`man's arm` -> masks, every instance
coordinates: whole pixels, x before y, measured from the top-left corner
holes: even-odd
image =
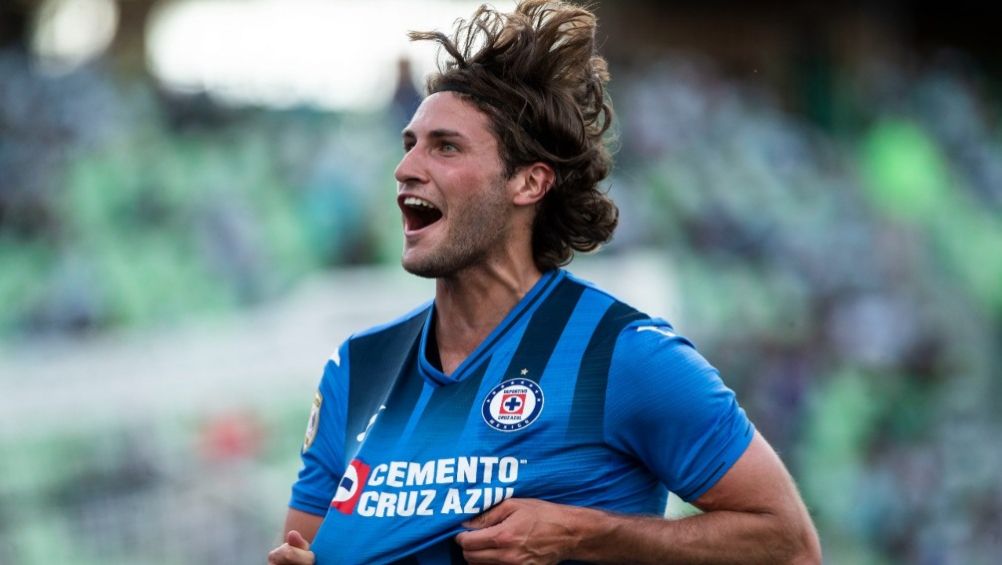
[[[295,508],[289,508],[285,522],[283,533],[283,539],[292,530],[298,531],[306,541],[312,543],[324,517],[294,509]]]
[[[678,520],[622,515],[528,499],[507,500],[471,521],[470,527],[478,529],[456,536],[468,562],[513,563],[553,563],[569,559],[603,563],[821,563],[821,549],[815,529],[791,478],[779,458],[760,434],[756,433],[749,447],[728,472],[694,503],[706,513]]]

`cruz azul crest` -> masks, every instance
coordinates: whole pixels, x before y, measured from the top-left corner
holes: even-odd
[[[513,378],[500,383],[487,394],[482,407],[482,415],[485,422],[494,429],[504,432],[511,432],[521,430],[532,424],[539,416],[543,408],[544,399],[540,386],[532,380],[525,378]]]

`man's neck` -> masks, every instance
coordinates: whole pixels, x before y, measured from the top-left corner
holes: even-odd
[[[540,271],[530,262],[520,268],[502,267],[489,264],[479,265],[454,276],[437,279],[435,304],[436,318],[435,330],[443,371],[448,376],[469,356],[531,289],[541,276]]]

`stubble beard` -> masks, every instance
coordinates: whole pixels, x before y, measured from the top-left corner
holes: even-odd
[[[424,256],[412,261],[402,260],[403,268],[410,273],[425,278],[448,278],[453,277],[465,270],[487,262],[493,253],[501,249],[508,236],[507,224],[509,213],[504,191],[504,181],[500,178],[487,192],[482,199],[463,210],[459,210],[449,220],[451,224],[447,240]]]

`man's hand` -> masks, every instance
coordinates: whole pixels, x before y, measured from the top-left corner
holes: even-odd
[[[458,534],[456,541],[463,551],[465,559],[472,564],[484,563],[497,564],[553,564],[568,558],[570,553],[580,542],[573,526],[574,518],[585,509],[560,505],[536,499],[508,499],[463,524],[473,530]]]
[[[269,553],[268,560],[268,565],[313,565],[315,562],[315,556],[309,549],[310,545],[302,535],[296,530],[290,530],[287,535],[285,543]]]
[[[474,530],[459,534],[456,538],[468,562],[497,564],[520,563],[548,564],[570,559],[589,562],[663,565],[667,563],[707,563],[820,564],[822,560],[820,545],[809,515],[780,459],[757,432],[749,447],[729,471],[694,503],[706,513],[677,520],[667,520],[661,517],[618,514],[595,509],[566,506],[533,499],[508,499],[466,524]]]

